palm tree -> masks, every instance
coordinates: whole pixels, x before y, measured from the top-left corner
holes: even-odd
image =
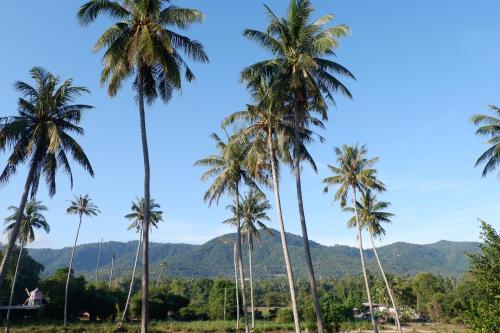
[[[337,186],[338,188],[333,199],[340,201],[341,207],[345,207],[347,202],[348,191],[352,191],[353,198],[353,202],[357,203],[357,191],[364,192],[370,189],[381,191],[385,190],[384,184],[376,179],[376,171],[373,166],[379,158],[367,159],[367,151],[365,145],[359,146],[360,145],[351,146],[343,145],[342,148],[335,147],[335,152],[337,159],[338,166],[328,166],[333,175],[322,180],[326,185],[323,191],[327,192],[330,186]],[[374,328],[374,332],[378,332],[377,324],[373,309],[364,259],[360,215],[355,204],[354,209],[361,262],[364,279],[372,321]]]
[[[18,102],[18,115],[9,117],[0,117],[0,151],[12,148],[12,152],[8,159],[7,164],[0,176],[0,183],[7,183],[16,172],[18,167],[27,161],[29,169],[18,210],[23,213],[31,190],[31,198],[35,197],[38,188],[40,177],[44,176],[48,185],[49,195],[53,196],[56,192],[56,170],[62,169],[69,175],[71,187],[73,183],[72,170],[69,163],[68,154],[92,176],[94,172],[88,159],[83,150],[71,134],[84,135],[84,129],[78,126],[83,112],[92,108],[92,106],[80,104],[73,104],[80,95],[90,92],[85,87],[73,86],[71,79],[60,82],[60,78],[39,67],[35,67],[30,70],[31,77],[35,82],[34,86],[21,81],[15,82],[14,87],[21,95]],[[0,288],[5,279],[7,265],[19,233],[22,221],[22,215],[20,214],[12,230],[12,234],[5,249],[0,266]]]
[[[253,142],[255,146],[253,150],[265,155],[262,159],[270,160],[261,166],[268,166],[271,170],[277,217],[280,230],[280,236],[284,257],[290,293],[296,333],[300,333],[300,321],[295,292],[295,285],[292,266],[290,260],[282,211],[279,184],[279,158],[287,164],[292,164],[290,149],[294,134],[294,128],[289,109],[286,104],[286,96],[282,93],[286,90],[279,86],[279,82],[271,83],[262,76],[248,83],[248,89],[256,104],[247,106],[243,111],[236,112],[227,117],[222,124],[224,128],[236,123],[244,127],[240,134]],[[315,171],[316,166],[305,146],[301,147],[302,158],[310,163]],[[314,133],[306,128],[302,132],[303,138],[302,142],[312,142]],[[320,125],[322,121],[316,120],[316,124]],[[322,137],[318,136],[321,142]]]
[[[144,220],[146,208],[144,197],[131,203],[131,212],[124,217],[132,221],[128,228],[129,229],[136,229],[136,232],[140,235],[136,252],[129,289],[126,302],[119,325],[121,327],[125,318],[127,310],[129,305],[135,278],[140,249],[142,244],[144,229]],[[149,202],[149,227],[151,230],[153,226],[157,228],[159,222],[163,221],[163,213],[160,209],[160,205],[152,198]]]
[[[492,172],[500,165],[500,108],[494,105],[488,105],[492,115],[477,114],[472,117],[472,122],[479,127],[476,131],[476,134],[484,136],[489,139],[485,143],[492,146],[484,152],[477,160],[475,166],[482,164],[485,164],[482,174],[483,177]]]
[[[361,194],[361,202],[356,202],[356,206],[358,211],[362,227],[367,229],[370,235],[371,244],[380,270],[392,305],[395,310],[395,319],[398,331],[402,332],[397,305],[395,301],[394,295],[387,278],[379,257],[377,249],[375,244],[374,237],[380,237],[385,235],[385,229],[382,225],[382,223],[390,223],[394,214],[384,211],[386,209],[390,206],[390,202],[381,201],[377,201],[376,195],[372,194],[371,190],[367,190]],[[356,227],[356,218],[354,215],[348,222],[349,227]],[[343,210],[354,213],[354,207],[347,207]]]
[[[175,91],[181,89],[183,72],[186,80],[190,81],[196,78],[183,58],[182,53],[195,61],[208,62],[202,44],[172,30],[174,28],[185,30],[194,23],[203,22],[204,16],[199,10],[180,8],[170,4],[170,0],[90,0],[79,9],[78,16],[81,24],[85,26],[94,22],[99,15],[108,15],[118,20],[99,37],[93,49],[97,52],[105,49],[103,60],[104,66],[101,76],[101,85],[108,83],[108,94],[114,97],[126,78],[134,76],[133,88],[137,91],[144,166],[144,198],[147,203],[150,199],[150,168],[146,129],[144,102],[151,104],[159,97],[165,103],[169,101]],[[145,226],[143,234],[143,248],[141,332],[146,333],[148,329],[149,247],[149,227]],[[145,216],[145,223],[149,224],[149,205],[146,205]]]
[[[261,192],[249,191],[242,200],[239,210],[243,221],[241,228],[243,233],[246,234],[248,247],[249,272],[250,286],[250,297],[251,305],[252,323],[251,327],[255,330],[255,315],[254,304],[253,281],[253,259],[254,239],[261,240],[260,229],[272,234],[272,231],[265,225],[264,221],[271,221],[266,212],[266,211],[271,208],[269,202]],[[230,204],[227,208],[231,210],[234,216],[233,218],[228,219],[223,222],[233,225],[237,225],[236,212],[236,207]]]
[[[84,215],[88,217],[97,216],[100,212],[97,206],[92,201],[89,195],[85,194],[86,195],[75,195],[74,200],[70,201],[70,205],[67,209],[67,214],[78,215],[79,219],[79,222],[71,255],[68,270],[65,291],[64,316],[64,330],[67,330],[67,314],[68,292],[69,282],[72,270],[72,266],[75,253],[80,230]]]
[[[245,30],[244,35],[272,53],[274,58],[258,62],[244,69],[241,77],[248,82],[258,77],[263,76],[274,80],[281,81],[281,85],[286,87],[293,109],[295,133],[294,138],[294,157],[293,166],[294,170],[299,213],[309,278],[317,320],[318,332],[323,333],[324,329],[310,252],[303,202],[300,173],[301,149],[301,129],[311,125],[308,121],[308,113],[317,113],[323,120],[327,120],[327,101],[333,102],[333,92],[339,92],[350,98],[350,92],[335,76],[336,74],[349,78],[355,78],[346,68],[327,58],[335,55],[334,51],[338,44],[338,38],[348,35],[349,29],[346,25],[340,25],[324,29],[325,24],[332,20],[333,15],[325,15],[310,24],[310,20],[313,9],[309,0],[291,0],[286,17],[279,18],[270,8],[266,6],[267,15],[270,21],[266,31],[261,31],[250,29]]]
[[[35,229],[43,229],[46,233],[50,233],[50,227],[45,218],[42,212],[48,211],[47,207],[42,204],[43,203],[33,198],[26,204],[24,213],[21,218],[21,226],[18,235],[18,239],[20,246],[14,276],[13,276],[9,303],[5,321],[5,332],[9,333],[9,326],[10,312],[13,300],[14,292],[16,284],[17,276],[23,251],[25,245],[34,241],[35,239]],[[9,209],[14,213],[5,219],[5,223],[8,224],[4,232],[8,234],[8,238],[12,237],[15,226],[19,213],[18,207],[10,206]]]
[[[227,143],[222,140],[217,134],[213,133],[211,137],[215,141],[218,154],[211,155],[196,162],[195,165],[208,167],[208,170],[201,177],[202,181],[206,181],[214,177],[212,184],[206,192],[203,199],[210,205],[215,202],[218,203],[222,195],[226,193],[234,197],[234,204],[236,208],[236,220],[237,238],[236,242],[241,294],[245,328],[245,333],[249,332],[245,290],[243,265],[242,261],[241,238],[242,240],[241,226],[240,199],[240,185],[243,183],[255,191],[260,191],[255,180],[264,180],[259,170],[256,174],[253,174],[249,167],[249,160],[253,160],[249,155],[252,145],[246,140],[236,135],[229,137]]]

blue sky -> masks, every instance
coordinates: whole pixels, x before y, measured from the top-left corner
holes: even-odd
[[[381,244],[400,241],[430,244],[441,239],[470,241],[477,240],[479,232],[477,217],[485,219],[498,228],[500,224],[499,180],[494,175],[482,180],[479,169],[473,167],[475,159],[485,148],[468,119],[473,113],[485,112],[487,104],[500,104],[500,3],[494,0],[477,2],[463,1],[376,1],[347,0],[325,1],[315,0],[316,16],[333,12],[336,24],[345,23],[351,27],[353,34],[341,41],[337,60],[356,74],[357,82],[345,81],[355,98],[351,101],[338,96],[337,107],[330,108],[330,121],[322,135],[327,139],[325,144],[314,144],[310,148],[319,166],[318,175],[306,167],[303,174],[304,196],[310,239],[326,244],[355,244],[354,232],[346,228],[346,215],[322,191],[321,181],[327,174],[326,165],[334,162],[332,147],[346,143],[367,143],[370,154],[381,157],[378,167],[389,191],[380,197],[392,203],[392,211],[397,215]],[[0,23],[0,39],[3,45],[0,66],[0,116],[15,114],[17,95],[11,87],[15,80],[29,80],[28,69],[39,64],[64,78],[74,78],[75,84],[87,86],[93,93],[81,100],[97,108],[85,115],[83,125],[87,134],[80,140],[95,167],[96,177],[92,179],[75,166],[75,185],[72,191],[64,174],[59,174],[57,195],[49,200],[45,186],[41,186],[38,196],[51,210],[46,214],[52,228],[50,235],[39,235],[32,247],[63,247],[72,243],[77,221],[75,217],[65,215],[65,208],[74,193],[89,193],[102,210],[102,214],[84,222],[80,242],[135,239],[138,235],[126,230],[127,222],[123,217],[128,211],[131,201],[142,194],[142,160],[139,131],[138,115],[129,84],[112,100],[98,84],[102,55],[92,53],[91,49],[99,34],[110,22],[104,19],[87,28],[78,26],[75,14],[82,1],[11,1]],[[201,169],[193,167],[194,161],[214,152],[209,133],[220,130],[220,122],[227,114],[239,110],[249,99],[239,80],[239,70],[268,55],[241,35],[244,27],[264,29],[266,22],[261,1],[178,1],[178,5],[201,9],[206,15],[206,22],[191,29],[188,35],[203,42],[212,62],[207,65],[192,64],[198,81],[188,85],[167,105],[159,103],[147,110],[152,173],[152,195],[162,205],[166,220],[151,236],[153,241],[200,243],[230,230],[219,222],[228,217],[224,202],[209,209],[201,198],[208,185],[200,182]],[[287,231],[300,234],[293,182],[289,172],[283,172],[282,193]],[[6,216],[6,206],[18,204],[27,171],[22,167],[9,184],[0,187],[0,216]],[[270,0],[265,2],[281,15],[286,9],[286,1]],[[271,227],[277,227],[274,210],[268,212],[273,219]],[[4,168],[6,156],[0,154],[0,166]]]

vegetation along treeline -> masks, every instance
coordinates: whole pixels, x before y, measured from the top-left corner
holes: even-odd
[[[324,15],[316,18],[311,0],[291,0],[283,17],[265,5],[266,27],[244,30],[243,35],[266,52],[266,58],[241,69],[241,79],[252,101],[221,120],[223,134],[213,133],[214,152],[194,163],[205,170],[200,179],[209,185],[203,198],[209,205],[218,204],[223,196],[229,198],[227,223],[235,227],[237,237],[226,240],[233,248],[234,280],[217,279],[179,280],[163,275],[168,263],[163,263],[156,279],[150,276],[150,233],[163,219],[159,204],[152,199],[149,148],[146,123],[146,108],[158,100],[167,104],[182,85],[196,78],[187,61],[208,63],[209,59],[201,43],[183,34],[191,25],[203,22],[204,16],[199,10],[179,7],[166,0],[90,0],[79,8],[77,16],[82,26],[88,26],[103,15],[113,22],[97,39],[94,50],[103,54],[100,82],[114,98],[124,83],[131,83],[139,115],[144,173],[143,195],[133,205],[128,218],[139,239],[130,278],[113,281],[112,272],[108,283],[86,281],[71,269],[84,219],[99,214],[99,209],[88,194],[75,196],[66,212],[79,218],[71,256],[67,266],[40,282],[39,275],[43,268],[22,249],[35,238],[35,229],[50,230],[42,213],[47,209],[36,198],[41,176],[45,179],[50,197],[56,194],[56,170],[63,169],[73,185],[72,160],[94,177],[93,168],[77,138],[85,133],[79,121],[94,106],[78,104],[78,98],[89,91],[36,66],[30,72],[32,83],[20,81],[13,86],[19,95],[17,114],[0,118],[0,152],[8,154],[7,164],[0,175],[1,184],[10,181],[22,164],[27,166],[26,180],[19,203],[7,219],[8,242],[3,250],[0,266],[0,289],[8,309],[4,328],[9,331],[9,319],[19,314],[9,310],[26,296],[18,286],[40,287],[44,292],[46,303],[34,317],[62,319],[66,331],[70,322],[87,313],[90,320],[117,320],[123,330],[126,319],[141,318],[140,332],[148,332],[150,319],[238,319],[241,311],[245,333],[256,329],[256,319],[265,318],[288,324],[298,333],[305,328],[321,333],[340,330],[345,323],[361,323],[376,333],[385,321],[394,322],[396,330],[402,332],[402,324],[409,320],[462,321],[478,332],[497,332],[499,327],[499,236],[489,224],[482,222],[484,244],[479,253],[470,255],[471,271],[459,281],[423,273],[411,278],[399,277],[387,273],[373,241],[385,234],[384,223],[391,222],[390,203],[383,201],[382,195],[387,189],[376,169],[377,157],[370,156],[366,145],[344,145],[334,148],[324,189],[342,209],[352,214],[347,224],[355,230],[359,251],[360,276],[340,279],[318,279],[314,269],[306,216],[306,199],[303,195],[301,173],[306,164],[316,171],[315,161],[309,150],[310,143],[324,140],[320,133],[329,117],[329,110],[337,95],[353,98],[345,82],[354,82],[354,74],[334,59],[341,39],[349,35],[349,26],[332,24],[333,15]],[[267,227],[271,206],[275,210],[286,278],[271,281],[253,280],[253,252],[263,234],[271,232]],[[306,279],[298,279],[291,259],[280,193],[280,175],[287,168],[293,173],[306,274]],[[471,120],[478,126],[477,134],[485,136],[489,147],[478,159],[476,165],[484,165],[483,176],[493,173],[500,164],[500,108],[491,105],[491,115],[476,115]],[[375,270],[367,271],[363,235],[368,235],[376,260]],[[265,198],[264,189],[273,192],[273,201]],[[141,263],[140,278],[136,277],[139,258]],[[95,275],[99,275],[99,254]]]

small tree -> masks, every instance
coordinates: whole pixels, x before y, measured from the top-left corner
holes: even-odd
[[[490,225],[481,220],[481,226],[482,230],[481,235],[483,242],[480,246],[480,251],[475,254],[469,254],[470,266],[470,274],[476,295],[470,299],[467,310],[463,314],[464,321],[470,325],[474,332],[486,333],[487,332],[499,332],[500,326],[500,281],[499,277],[500,267],[500,238],[496,230]]]

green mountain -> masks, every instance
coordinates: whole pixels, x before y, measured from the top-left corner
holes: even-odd
[[[477,252],[478,242],[457,242],[441,241],[436,243],[423,245],[404,243],[400,242],[380,247],[379,252],[384,265],[388,272],[400,275],[414,275],[419,272],[428,272],[448,276],[459,276],[468,269],[468,263],[465,253]],[[150,262],[153,275],[158,269],[160,262],[165,261],[169,264],[165,274],[170,276],[201,277],[233,276],[232,245],[226,241],[236,239],[236,234],[228,234],[213,239],[201,245],[161,243],[152,243],[150,249]],[[353,247],[340,245],[326,246],[311,241],[310,245],[316,273],[320,277],[343,277],[360,273],[359,250]],[[278,231],[273,230],[273,235],[262,234],[262,241],[255,246],[254,257],[254,273],[257,278],[269,278],[284,276],[285,272],[280,240]],[[137,240],[129,242],[111,242],[103,243],[101,258],[100,278],[106,279],[109,273],[112,254],[116,254],[115,267],[115,277],[129,276],[137,247]],[[69,260],[71,247],[60,249],[29,249],[30,256],[45,266],[44,275],[49,275],[59,268],[66,266]],[[78,245],[74,266],[76,273],[89,277],[94,277],[99,243]],[[302,238],[293,234],[287,234],[290,254],[294,268],[294,272],[297,277],[306,277],[306,271]],[[365,253],[369,270],[375,272],[377,268],[372,250],[368,249]],[[247,251],[246,242],[243,247],[245,258]]]

